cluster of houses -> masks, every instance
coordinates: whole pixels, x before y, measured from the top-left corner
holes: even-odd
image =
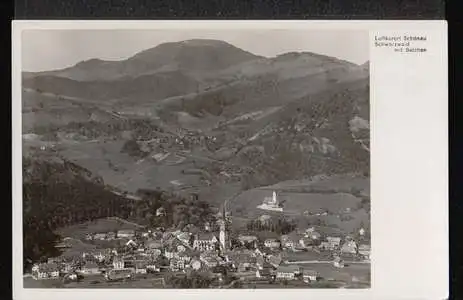
[[[108,280],[133,277],[140,274],[163,272],[185,272],[189,270],[206,271],[222,275],[226,272],[234,272],[243,277],[264,278],[278,280],[302,280],[306,282],[312,282],[319,277],[315,270],[302,268],[285,260],[282,254],[292,252],[314,251],[320,253],[324,251],[334,254],[332,263],[334,267],[340,268],[344,267],[342,256],[347,255],[369,259],[370,253],[370,247],[366,244],[360,244],[350,237],[342,237],[323,236],[313,228],[300,232],[295,232],[275,238],[261,239],[254,235],[243,234],[233,239],[234,243],[229,239],[225,220],[220,222],[220,227],[214,227],[206,224],[204,230],[170,230],[157,229],[144,232],[137,232],[133,230],[120,230],[116,232],[98,233],[86,236],[90,240],[107,240],[116,239],[124,241],[123,247],[102,249],[85,252],[77,257],[65,257],[51,258],[48,262],[35,265],[32,270],[33,278],[40,279],[61,278],[76,279],[80,276],[89,276],[102,273]]]

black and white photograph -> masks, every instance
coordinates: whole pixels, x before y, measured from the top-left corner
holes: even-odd
[[[369,32],[365,30],[256,30],[228,29],[189,30],[187,26],[182,30],[169,29],[59,30],[36,29],[24,30],[21,35],[22,181],[23,288],[126,289],[371,289],[370,260],[371,245],[370,152],[370,107]]]

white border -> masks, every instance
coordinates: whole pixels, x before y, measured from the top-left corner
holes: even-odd
[[[221,297],[225,300],[246,296],[280,299],[284,297],[315,297],[319,299],[332,299],[342,296],[347,299],[444,299],[448,297],[448,244],[447,133],[447,23],[443,21],[177,21],[70,21],[13,21],[12,32],[13,85],[12,89],[13,151],[13,279],[14,299],[82,299],[90,297],[117,300],[134,296],[140,299],[151,299],[155,297],[184,297],[200,299]],[[139,29],[190,30],[270,30],[275,29],[298,30],[369,30],[371,35],[384,32],[397,32],[401,34],[418,31],[433,37],[426,45],[435,52],[427,55],[425,60],[413,59],[400,61],[397,55],[370,48],[371,94],[371,156],[372,176],[371,181],[372,207],[372,288],[367,290],[235,290],[209,290],[193,291],[113,289],[107,290],[83,289],[61,290],[22,289],[22,202],[21,102],[21,31],[28,29],[109,29]]]

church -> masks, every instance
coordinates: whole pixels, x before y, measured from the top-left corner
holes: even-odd
[[[273,190],[272,197],[265,197],[262,204],[258,206],[257,207],[257,208],[265,210],[282,212],[284,210],[283,209],[280,205],[279,201],[278,201],[276,192],[274,191]]]

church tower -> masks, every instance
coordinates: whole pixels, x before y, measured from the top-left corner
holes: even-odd
[[[220,246],[221,250],[223,251],[227,250],[227,230],[225,206],[225,204],[224,203],[222,210],[222,218],[220,221],[220,232],[219,236]]]

